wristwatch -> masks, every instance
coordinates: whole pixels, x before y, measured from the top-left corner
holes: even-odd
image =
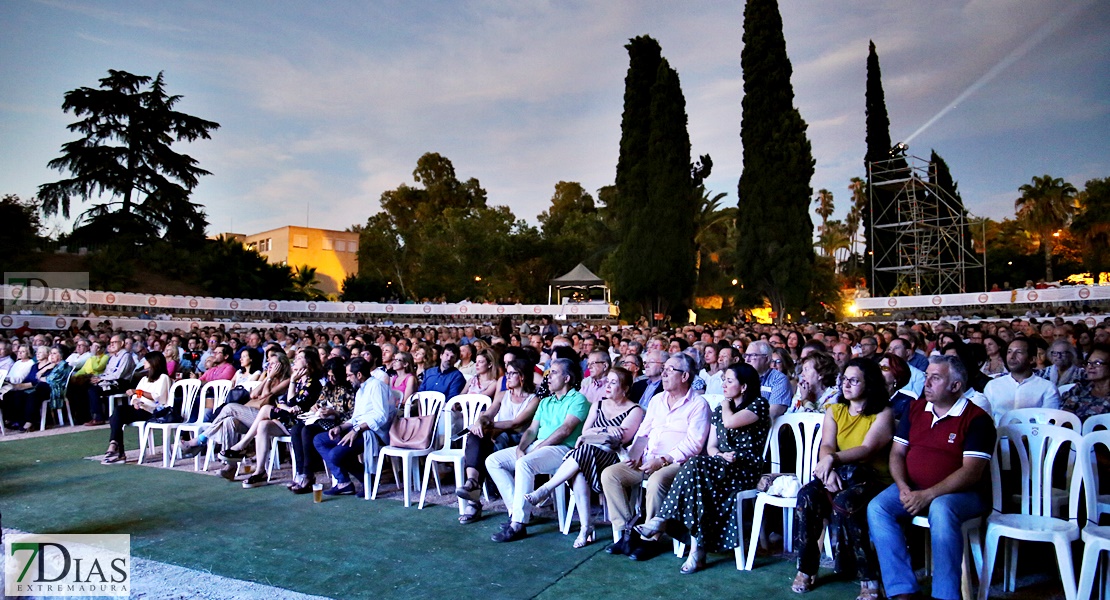
[[[663,462],[664,467],[665,466],[669,466],[673,463],[669,456],[665,455],[663,455],[658,458]]]

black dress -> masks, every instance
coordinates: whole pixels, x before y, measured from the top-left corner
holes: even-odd
[[[600,477],[601,472],[608,467],[620,461],[619,454],[591,444],[583,443],[573,449],[564,457],[564,461],[573,458],[579,466],[579,470],[594,491],[598,493],[602,493]],[[599,427],[620,426],[623,421],[631,412],[640,406],[634,405],[624,412],[610,419],[606,418],[599,405],[595,422],[589,427]]]
[[[736,494],[740,491],[754,488],[765,469],[763,450],[771,425],[768,400],[759,397],[746,408],[758,415],[758,420],[744,427],[729,429],[723,426],[722,406],[717,406],[712,415],[712,426],[716,429],[717,445],[720,452],[735,452],[735,460],[731,463],[718,456],[697,455],[686,461],[673,482],[657,517],[682,523],[701,548],[711,552],[721,552],[734,549],[741,543],[735,513]]]

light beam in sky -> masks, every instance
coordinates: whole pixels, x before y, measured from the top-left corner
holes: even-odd
[[[1083,0],[1073,4],[1044,23],[1019,45],[961,93],[951,102],[905,139],[903,143],[908,143],[978,90],[1048,37],[1058,31],[1061,27],[1094,2],[1094,0]]]

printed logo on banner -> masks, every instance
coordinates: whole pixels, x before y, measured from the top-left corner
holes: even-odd
[[[347,312],[351,313],[355,312],[356,308],[357,307],[353,304],[348,304],[346,308]]]
[[[1078,296],[1082,299],[1089,299],[1091,292],[1089,288],[1083,287],[1085,288],[1080,288],[1078,292]]]
[[[462,314],[466,314],[468,310],[469,309],[465,306],[460,306],[459,308],[459,312]]]
[[[278,306],[276,302],[271,301],[268,305],[269,310],[272,311],[276,311],[276,310]]]
[[[152,296],[148,298],[148,304],[151,306],[156,306],[157,304],[157,298],[153,296]]]
[[[939,306],[943,301],[942,297],[938,295],[939,296],[934,296],[932,299],[932,304],[935,305]]]
[[[194,298],[190,298],[188,302],[188,307],[196,309],[199,304],[199,302]]]
[[[394,306],[392,305],[386,305],[385,307],[385,311],[388,313],[390,313],[394,312]]]
[[[316,311],[317,307],[316,303],[314,302],[310,302],[307,306],[308,310],[311,311]]]
[[[1036,301],[1039,297],[1037,292],[1035,291],[1030,291],[1027,295],[1027,299],[1030,301]]]
[[[88,309],[89,300],[86,291],[89,286],[89,276],[87,272],[5,272],[3,283],[11,287],[9,297],[4,300],[5,309],[13,311],[29,311],[35,314],[79,314]]]
[[[234,300],[230,302],[230,308],[234,310],[239,308],[239,304],[238,302]]]
[[[38,534],[7,534],[4,541],[4,556],[5,592],[8,597],[93,596],[129,597],[131,589],[130,535],[108,534],[101,535],[75,534],[42,535]]]
[[[890,298],[887,303],[889,307],[896,307],[898,302],[896,298]]]
[[[499,314],[503,314],[505,311],[505,307],[503,306],[498,306],[497,309],[496,309]]]
[[[423,308],[423,312],[429,315],[432,311],[432,307],[429,305],[424,305]]]
[[[981,293],[978,297],[978,302],[982,304],[984,304],[989,300],[989,296],[985,293]]]

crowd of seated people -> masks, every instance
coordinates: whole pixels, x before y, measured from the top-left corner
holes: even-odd
[[[904,548],[902,528],[913,515],[930,514],[936,598],[959,596],[959,523],[987,510],[984,475],[994,444],[995,422],[1008,410],[1025,407],[1062,408],[1084,419],[1110,412],[1110,323],[1087,325],[1017,319],[1005,322],[774,326],[754,324],[679,328],[539,327],[526,323],[506,336],[490,327],[279,328],[247,332],[208,328],[189,332],[92,330],[0,339],[0,371],[8,369],[2,388],[5,423],[17,432],[35,427],[43,401],[56,408],[68,401],[87,424],[99,424],[112,414],[105,464],[126,463],[121,426],[149,418],[167,403],[171,382],[188,378],[252,385],[239,402],[209,408],[212,427],[185,446],[186,456],[217,446],[223,478],[237,479],[235,464],[249,456],[262,465],[275,436],[291,436],[297,459],[289,489],[298,495],[310,491],[324,465],[332,479],[328,495],[353,495],[389,438],[390,425],[416,391],[485,394],[492,402],[465,434],[464,483],[458,490],[461,524],[483,521],[482,486],[491,482],[505,503],[508,517],[490,536],[497,543],[524,539],[534,510],[565,483],[572,491],[581,525],[575,548],[594,542],[594,498],[603,497],[617,540],[607,551],[644,561],[664,552],[666,535],[690,544],[683,574],[704,569],[707,553],[728,551],[741,543],[735,520],[736,491],[750,489],[767,469],[762,448],[776,416],[798,412],[823,413],[822,439],[813,480],[800,490],[796,518],[797,573],[787,587],[801,593],[815,587],[822,523],[829,520],[838,571],[858,576],[862,599],[877,598],[879,580],[891,597],[918,591],[905,552],[873,554],[871,546]],[[242,479],[245,488],[266,484],[266,476],[256,471]],[[106,402],[118,393],[125,401],[111,413]],[[943,435],[949,443],[940,448],[932,441]]]

